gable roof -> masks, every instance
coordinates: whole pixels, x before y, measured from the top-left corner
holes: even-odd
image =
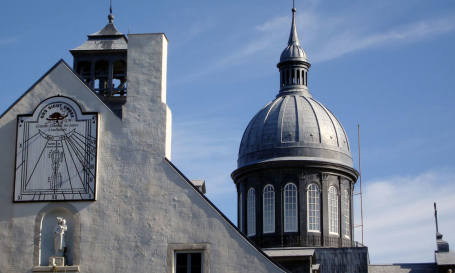
[[[231,222],[207,197],[199,191],[197,187],[174,165],[169,159],[165,157],[165,161],[169,164],[169,166],[173,169],[197,192],[199,196],[203,198],[227,223],[229,225],[245,240],[254,248],[264,257],[277,267],[277,268],[282,270],[284,272],[290,272],[270,257],[263,251]]]

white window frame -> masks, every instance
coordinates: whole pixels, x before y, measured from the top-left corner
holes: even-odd
[[[321,232],[320,217],[320,190],[319,185],[315,183],[312,183],[308,185],[307,190],[307,221],[308,231],[312,232],[316,232],[320,233]],[[311,223],[309,219],[314,218],[314,223]],[[311,212],[314,212],[314,216],[310,216]],[[317,224],[317,228],[313,228],[312,224],[316,227]],[[313,204],[315,209],[311,209]],[[314,196],[310,196],[313,194],[314,192]],[[313,190],[313,186],[315,187]]]
[[[284,220],[284,232],[297,232],[298,230],[298,195],[297,186],[293,183],[287,183],[284,188],[283,202]],[[289,192],[294,192],[293,196],[288,196]],[[290,211],[289,209],[292,205],[292,209]],[[288,188],[293,187],[292,190]],[[289,200],[292,198],[294,200]],[[290,227],[287,226],[290,225]]]
[[[250,188],[248,192],[247,201],[247,230],[248,236],[252,236],[256,234],[256,221],[255,200],[255,190],[254,188]]]
[[[334,234],[339,235],[339,229],[338,200],[338,191],[336,187],[330,185],[328,193],[329,209],[329,234]]]
[[[264,187],[263,192],[263,232],[264,234],[269,233],[274,233],[275,231],[275,194],[274,187],[269,184]]]
[[[180,244],[170,243],[172,244],[168,244],[167,250],[166,269],[166,273],[176,273],[176,253],[185,253],[198,252],[202,253],[202,259],[201,264],[203,273],[210,273],[210,246],[208,243],[184,244],[186,243]]]
[[[344,193],[344,228],[344,237],[348,238],[349,240],[350,236],[350,196],[348,190],[345,190]]]

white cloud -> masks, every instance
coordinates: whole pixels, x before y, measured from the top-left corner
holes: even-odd
[[[432,204],[436,201],[438,206],[439,226],[440,232],[444,234],[444,239],[455,246],[455,236],[453,232],[455,224],[455,197],[455,172],[447,170],[436,170],[426,172],[413,176],[384,178],[376,181],[365,182],[363,195],[364,213],[364,242],[369,248],[371,263],[414,262],[434,262],[434,251],[436,247],[434,213]],[[356,199],[356,223],[360,223],[359,204],[359,199]],[[360,227],[356,231],[356,240],[361,241]]]
[[[14,44],[20,41],[20,36],[16,36],[12,37],[4,38],[0,39],[0,45],[3,45]]]
[[[325,14],[312,10],[297,14],[297,27],[301,44],[308,54],[310,62],[315,63],[330,60],[356,51],[398,44],[413,43],[455,30],[455,15],[439,16],[386,27],[390,22],[383,22],[378,26],[377,20],[372,20],[382,14],[371,8],[333,14]],[[248,44],[219,61],[217,65],[234,65],[253,61],[256,53],[265,58],[272,53],[276,55],[285,47],[291,24],[290,16],[278,16],[256,27]],[[365,12],[368,16],[358,17],[357,12]]]

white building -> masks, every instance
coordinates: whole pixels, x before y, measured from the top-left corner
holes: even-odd
[[[1,167],[0,218],[0,272],[202,272],[287,272],[251,243],[203,194],[204,184],[193,185],[170,161],[171,147],[171,112],[166,103],[167,37],[163,34],[136,34],[126,37],[115,29],[111,14],[108,25],[101,31],[89,36],[89,40],[82,46],[72,51],[77,72],[61,60],[19,98],[0,118]],[[64,255],[66,259],[64,266],[59,258],[50,257],[55,254],[54,237],[57,217],[65,218],[66,226]],[[94,62],[88,66],[84,56]]]

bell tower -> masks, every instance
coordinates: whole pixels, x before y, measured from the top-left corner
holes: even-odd
[[[100,97],[106,101],[117,114],[121,113],[122,105],[126,103],[127,91],[127,51],[128,41],[126,35],[118,31],[113,23],[114,18],[111,5],[108,17],[108,24],[101,30],[88,36],[88,40],[78,47],[71,50],[70,51],[74,58],[73,64],[73,68],[84,80]]]

